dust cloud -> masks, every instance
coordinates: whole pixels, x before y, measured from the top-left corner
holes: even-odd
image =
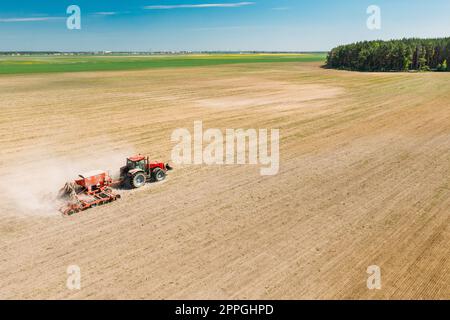
[[[0,215],[33,215],[50,216],[59,214],[58,210],[62,204],[57,198],[58,191],[66,182],[76,180],[80,174],[94,170],[106,170],[115,180],[119,175],[119,170],[125,163],[127,157],[136,153],[132,148],[118,148],[112,145],[98,144],[94,143],[83,149],[83,154],[75,157],[59,154],[52,150],[44,150],[36,148],[29,150],[25,154],[21,153],[17,163],[9,163],[5,174],[0,176],[0,190],[2,197],[0,204]],[[27,160],[27,163],[20,163],[21,160]]]

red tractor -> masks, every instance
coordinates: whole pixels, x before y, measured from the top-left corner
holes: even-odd
[[[137,189],[142,187],[148,182],[158,182],[163,181],[166,177],[166,172],[173,169],[168,164],[153,162],[155,163],[150,163],[149,158],[141,155],[131,157],[127,158],[127,164],[120,169],[120,178],[122,185]]]

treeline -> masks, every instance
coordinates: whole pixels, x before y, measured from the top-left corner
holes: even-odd
[[[327,67],[331,68],[360,71],[408,71],[412,70],[425,71],[450,71],[450,42],[450,38],[432,39],[408,39],[385,41],[367,41],[336,47],[329,52],[327,59]]]

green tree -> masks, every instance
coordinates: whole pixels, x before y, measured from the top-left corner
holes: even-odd
[[[397,71],[418,70],[425,71],[429,70],[450,71],[447,61],[450,59],[450,38],[434,39],[422,39],[413,38],[387,41],[366,41],[340,46],[333,49],[329,52],[327,59],[327,66],[331,68],[365,71]]]

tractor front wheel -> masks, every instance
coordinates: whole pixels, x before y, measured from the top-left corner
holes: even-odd
[[[140,188],[144,186],[146,182],[146,177],[144,173],[140,172],[138,172],[132,176],[130,182],[131,182],[131,186],[136,189]]]
[[[152,171],[152,176],[154,180],[154,181],[159,182],[165,180],[166,176],[166,174],[162,169],[158,168],[157,168]]]

